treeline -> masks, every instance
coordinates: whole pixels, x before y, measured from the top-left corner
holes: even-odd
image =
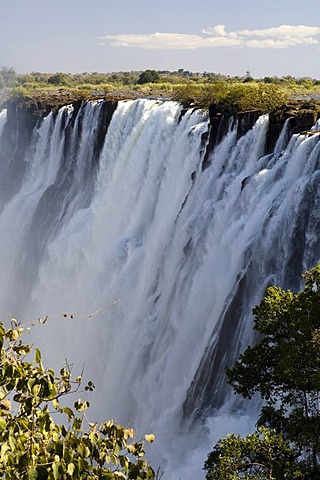
[[[89,99],[120,94],[129,95],[155,95],[174,99],[187,106],[192,105],[202,108],[206,108],[213,103],[232,113],[254,109],[259,110],[266,113],[280,109],[288,102],[288,98],[300,97],[304,100],[309,100],[320,95],[320,80],[307,77],[295,78],[290,76],[280,77],[265,77],[261,79],[254,79],[248,70],[242,77],[232,77],[216,73],[205,72],[201,73],[195,73],[182,69],[175,71],[162,70],[158,71],[149,69],[142,71],[103,73],[99,72],[75,74],[58,72],[52,74],[48,73],[34,72],[27,74],[17,74],[12,68],[2,67],[0,71],[0,97],[4,95],[22,98],[29,98],[44,101],[52,95],[68,95],[67,101],[74,99]]]
[[[86,72],[78,74],[64,73],[61,72],[51,73],[32,72],[28,74],[17,74],[13,68],[4,66],[0,68],[0,88],[8,87],[27,86],[34,83],[38,86],[52,85],[67,86],[77,86],[85,84],[98,85],[109,83],[116,87],[148,83],[191,84],[200,84],[204,83],[208,84],[218,82],[236,83],[243,82],[253,82],[279,85],[289,87],[295,87],[310,88],[320,86],[320,80],[312,78],[306,76],[297,78],[289,75],[281,77],[273,76],[268,76],[261,78],[253,78],[249,70],[242,76],[232,76],[209,72],[192,72],[188,70],[180,69],[175,71],[163,70],[151,70],[107,73],[100,73],[96,72],[90,73]]]
[[[75,74],[58,72],[52,74],[48,73],[34,72],[27,74],[17,74],[13,68],[4,67],[0,69],[0,101],[9,96],[21,99],[28,99],[50,103],[54,97],[58,103],[62,100],[68,102],[79,99],[84,100],[114,96],[116,98],[135,98],[140,95],[147,96],[158,96],[173,99],[188,107],[192,105],[198,108],[205,108],[214,103],[219,110],[232,114],[242,111],[259,110],[262,114],[280,110],[294,98],[312,102],[320,96],[320,80],[312,79],[308,77],[296,78],[290,76],[280,77],[265,77],[261,79],[254,79],[248,70],[242,77],[232,77],[216,73],[205,72],[197,73],[182,69],[174,71],[148,69],[143,71],[104,73],[99,72]]]

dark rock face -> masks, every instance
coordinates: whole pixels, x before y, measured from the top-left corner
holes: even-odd
[[[13,101],[7,103],[7,120],[2,133],[2,148],[0,152],[0,188],[1,202],[5,203],[19,190],[25,171],[26,146],[30,146],[31,137],[34,129],[43,115],[39,113],[38,104],[30,105],[27,109],[25,106]]]
[[[210,105],[209,110],[210,127],[208,141],[206,150],[203,162],[203,169],[207,168],[210,162],[209,157],[211,152],[214,150],[215,146],[219,144],[224,136],[227,134],[229,126],[230,115],[224,114],[218,110],[217,110],[215,105]]]
[[[270,120],[269,126],[266,143],[266,154],[269,154],[273,152],[277,141],[287,118],[291,118],[286,115],[281,112],[281,113],[274,114],[270,114],[269,116]]]
[[[17,100],[9,100],[4,105],[7,109],[7,120],[2,133],[2,148],[0,152],[0,196],[2,205],[8,202],[19,190],[24,177],[26,165],[26,159],[31,146],[32,135],[36,127],[51,110],[54,114],[62,105],[55,103],[32,102]],[[104,101],[101,109],[101,113],[95,141],[94,154],[95,163],[97,164],[107,130],[117,105],[117,101]],[[68,149],[68,137],[73,127],[77,117],[81,114],[81,108],[84,104],[80,101],[74,101],[73,104],[74,109],[71,121],[66,127],[65,133],[66,139],[66,149]],[[79,123],[81,129],[81,120]]]
[[[272,153],[283,126],[286,120],[289,119],[289,136],[294,134],[306,132],[316,123],[320,113],[316,103],[314,104],[298,104],[288,105],[283,111],[269,114],[270,121],[269,130],[267,137],[266,148],[266,154]]]
[[[297,102],[288,105],[284,110],[274,113],[269,113],[269,128],[266,140],[265,150],[265,154],[272,153],[286,120],[290,118],[288,136],[298,133],[308,132],[316,122],[320,115],[320,110],[319,106],[316,102],[311,104],[302,104]],[[219,144],[228,131],[231,117],[230,113],[218,109],[216,105],[212,104],[209,108],[210,129],[206,152],[203,164],[204,169],[208,166],[210,153],[214,150],[215,146]],[[249,111],[247,112],[240,112],[233,117],[237,124],[237,140],[247,133],[253,126],[262,112],[256,111]]]
[[[243,112],[239,112],[236,116],[237,122],[238,120],[237,136],[237,140],[238,140],[248,132],[254,125],[258,119],[261,113],[261,112],[255,110],[253,111]]]
[[[102,108],[97,135],[96,150],[97,155],[99,155],[103,146],[104,140],[109,126],[113,115],[117,107],[117,101],[107,101],[103,102]]]
[[[234,116],[229,113],[231,112],[224,112],[215,105],[213,103],[209,108],[209,113],[210,125],[208,141],[203,163],[203,169],[207,168],[210,162],[209,158],[210,154],[221,141],[228,132],[230,127],[230,122],[237,122],[237,140],[247,133],[253,126],[257,120],[260,114],[258,111],[240,112]]]

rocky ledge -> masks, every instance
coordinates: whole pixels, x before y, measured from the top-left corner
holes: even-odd
[[[296,133],[302,133],[309,134],[311,129],[320,117],[320,101],[315,99],[307,101],[292,100],[280,110],[269,114],[270,123],[266,142],[265,151],[266,154],[273,152],[277,140],[286,121],[289,120],[288,131],[289,136]],[[230,113],[212,104],[209,108],[209,116],[212,127],[209,140],[209,146],[208,151],[211,151],[226,133],[229,127]],[[242,136],[253,126],[257,119],[263,112],[256,110],[252,110],[247,112],[239,112],[233,116],[238,120],[238,139]]]
[[[57,89],[56,91],[51,91],[47,95],[42,92],[40,97],[25,98],[23,97],[7,99],[0,107],[8,107],[8,123],[20,122],[24,118],[23,124],[28,126],[25,136],[30,136],[33,129],[38,122],[51,111],[55,112],[64,105],[74,104],[74,119],[84,101],[105,100],[104,123],[108,126],[114,111],[119,100],[139,98],[150,98],[169,99],[169,97],[159,97],[137,94],[137,92],[114,92],[101,95],[92,96],[88,99],[76,99],[71,91]],[[310,130],[320,116],[320,101],[316,99],[307,100],[292,100],[280,110],[269,114],[270,121],[265,150],[266,155],[272,152],[285,122],[289,119],[289,135],[300,133],[311,134]],[[209,134],[203,139],[206,151],[204,168],[207,164],[210,153],[228,131],[231,115],[238,121],[238,138],[244,135],[254,124],[262,112],[258,110],[239,112],[233,115],[219,106],[212,104],[209,108],[209,115],[211,127]]]

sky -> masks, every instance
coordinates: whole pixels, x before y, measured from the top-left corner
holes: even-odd
[[[303,1],[299,0],[0,0],[0,66],[12,67],[19,73],[28,73],[33,71],[53,73],[111,72],[152,69],[159,70],[177,70],[181,68],[195,72],[210,72],[243,76],[248,70],[254,78],[290,75],[297,77],[307,76],[320,79],[320,13],[318,0]]]

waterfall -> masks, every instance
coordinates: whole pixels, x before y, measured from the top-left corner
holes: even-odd
[[[15,164],[15,170],[21,165],[21,181],[18,185],[12,172],[0,165],[1,183],[7,182],[5,196],[0,190],[0,311],[4,320],[11,314],[23,322],[49,315],[46,325],[37,325],[32,334],[49,364],[59,368],[66,357],[78,374],[85,365],[85,376],[96,384],[96,389],[90,398],[93,420],[112,418],[135,427],[140,435],[152,432],[157,436],[148,456],[156,469],[159,465],[169,478],[201,476],[201,468],[214,440],[230,432],[248,432],[254,423],[254,415],[235,413],[234,398],[226,384],[224,370],[253,339],[251,308],[260,301],[268,285],[276,283],[286,288],[299,289],[301,273],[320,259],[320,194],[319,187],[320,135],[316,124],[310,136],[294,134],[289,140],[288,121],[284,126],[273,154],[264,155],[269,119],[265,114],[239,139],[237,122],[230,122],[215,150],[208,152],[210,122],[206,112],[189,110],[185,113],[176,102],[151,100],[119,101],[107,122],[106,102],[89,102],[76,109],[72,106],[63,107],[36,123]],[[8,150],[9,114],[0,112],[0,153]]]
[[[2,109],[4,110],[0,111],[0,137],[1,137],[3,129],[4,126],[7,120],[7,111],[6,109]]]

